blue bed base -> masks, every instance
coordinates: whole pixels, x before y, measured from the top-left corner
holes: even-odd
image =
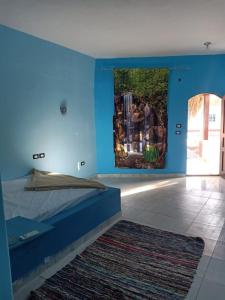
[[[22,278],[40,265],[44,263],[46,257],[49,257],[54,255],[102,223],[114,215],[121,211],[120,190],[115,188],[109,188],[105,192],[87,199],[76,206],[66,210],[44,221],[44,223],[54,226],[54,229],[14,249],[10,250],[12,281]]]

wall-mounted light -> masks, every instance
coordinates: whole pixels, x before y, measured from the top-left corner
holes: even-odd
[[[60,106],[60,111],[62,115],[65,115],[67,112],[67,105],[66,101],[63,101]]]

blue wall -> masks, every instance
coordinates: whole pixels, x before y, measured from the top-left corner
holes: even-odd
[[[221,96],[225,94],[225,55],[210,55],[206,56],[188,56],[166,57],[138,58],[112,59],[100,59],[96,61],[95,86],[95,103],[96,125],[97,161],[97,173],[186,173],[186,141],[187,119],[187,102],[190,97],[200,93],[212,93]],[[158,67],[167,67],[170,69],[169,84],[168,107],[168,151],[166,161],[166,168],[161,170],[119,169],[114,167],[113,136],[113,125],[112,120],[114,107],[113,100],[113,68],[132,68],[141,67],[145,68]],[[182,135],[175,135],[175,123],[183,123]]]
[[[58,172],[62,172],[83,177],[95,174],[96,170],[95,135],[94,106],[94,79],[95,59],[54,44],[8,28],[0,25],[0,80],[1,84],[0,95],[0,134],[1,138],[0,159],[1,172],[4,179],[17,177],[23,175],[33,167]],[[68,108],[68,113],[64,116],[60,114],[60,103],[67,100]],[[33,160],[31,154],[46,152],[46,159]],[[78,171],[77,162],[85,159],[86,165]]]

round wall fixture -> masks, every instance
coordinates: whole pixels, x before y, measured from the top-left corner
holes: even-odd
[[[209,49],[209,48],[212,44],[213,43],[209,41],[205,41],[207,42],[203,42],[205,43],[203,45],[207,48],[205,49]]]
[[[63,101],[60,106],[60,111],[62,115],[65,115],[67,112],[67,103],[64,101]]]

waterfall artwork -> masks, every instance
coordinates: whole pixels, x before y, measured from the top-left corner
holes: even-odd
[[[152,69],[136,68],[134,69],[114,69],[114,113],[113,120],[114,142],[115,166],[119,168],[148,169],[160,169],[165,168],[166,161],[167,141],[167,108],[168,80],[169,70],[164,68]]]

